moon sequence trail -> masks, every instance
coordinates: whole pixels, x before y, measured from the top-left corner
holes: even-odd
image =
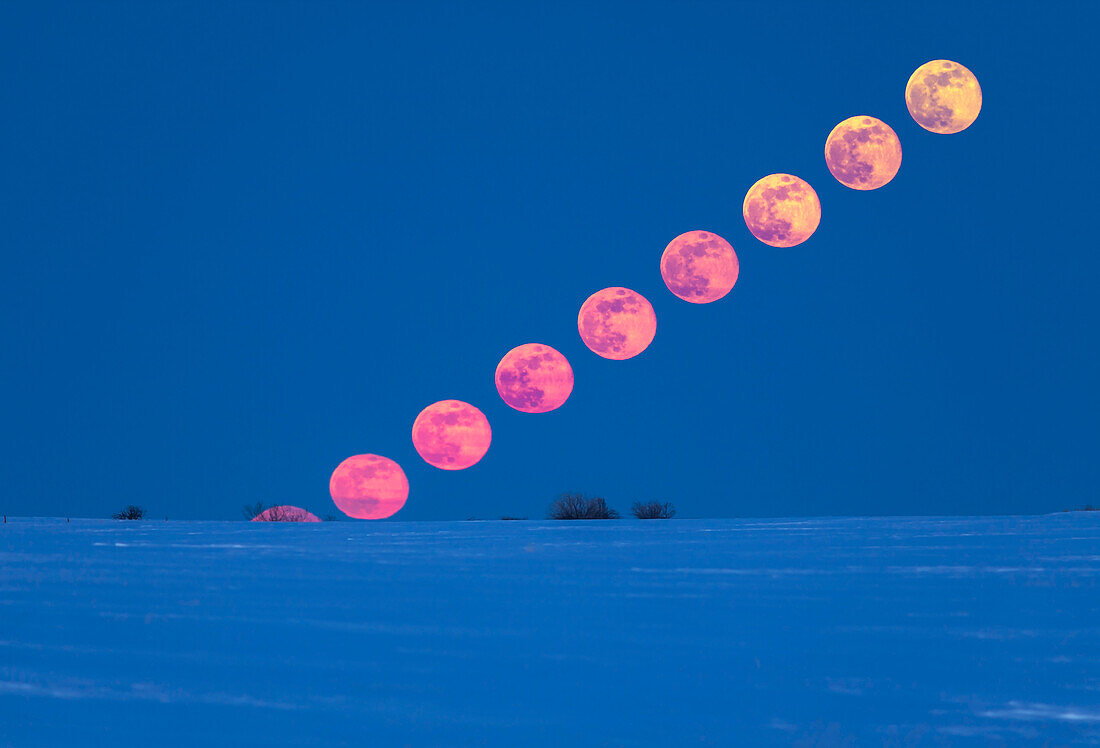
[[[742,203],[742,216],[748,230],[758,241],[775,248],[793,248],[809,240],[820,227],[822,211],[819,195],[806,180],[791,174],[778,172],[760,178],[749,188]],[[659,264],[661,277],[669,291],[681,300],[700,306],[724,299],[733,289],[739,277],[739,259],[731,243],[713,231],[691,230],[677,236],[664,248]],[[825,140],[825,166],[840,184],[857,191],[878,190],[898,175],[903,155],[898,133],[882,120],[869,115],[853,115],[836,125]],[[649,300],[630,288],[612,286],[592,293],[581,305],[577,321],[579,336],[588,350],[605,359],[623,362],[646,351],[656,335],[656,314]],[[931,60],[916,69],[905,86],[905,104],[915,123],[935,134],[956,134],[973,125],[982,109],[982,92],[976,77],[967,67],[950,60]],[[565,356],[550,345],[531,342],[508,350],[495,369],[495,385],[503,402],[520,413],[545,414],[564,406],[574,389],[574,372]],[[471,468],[486,455],[492,440],[488,418],[476,407],[460,400],[443,400],[427,406],[413,421],[412,440],[417,453],[431,466],[452,472]],[[337,507],[351,518],[376,519],[391,517],[404,506],[410,492],[407,477],[397,462],[377,454],[357,454],[342,461],[330,478],[330,494]],[[269,509],[288,512],[304,521],[317,521],[314,515],[292,506]]]

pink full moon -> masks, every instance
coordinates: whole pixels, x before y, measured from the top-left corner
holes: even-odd
[[[743,203],[743,217],[748,228],[755,237],[764,243],[774,247],[793,247],[807,240],[818,228],[821,217],[821,204],[815,191],[805,180],[790,174],[776,173],[758,180],[749,190]]]
[[[870,190],[879,188],[891,181],[898,172],[902,161],[902,150],[899,138],[891,127],[879,119],[868,116],[853,116],[839,123],[830,133],[826,141],[825,156],[827,167],[836,179],[847,187],[858,190]]]
[[[409,492],[409,485],[405,474],[399,465],[391,459],[373,454],[361,454],[347,458],[337,466],[330,479],[330,494],[337,507],[349,517],[364,519],[380,519],[392,516],[404,506]]]
[[[308,511],[296,506],[288,505],[279,505],[268,508],[257,515],[250,521],[257,522],[320,522],[321,520],[316,516]]]
[[[620,287],[608,287],[593,294],[582,304],[578,317],[578,328],[582,339],[586,346],[601,357],[616,360],[624,360],[636,356],[646,349],[655,337],[656,319],[653,308],[646,298],[628,288]]]
[[[739,272],[739,262],[733,247],[722,237],[711,232],[696,230],[681,234],[669,243],[661,257],[660,266],[662,277],[666,285],[673,294],[686,301],[698,304],[709,303],[725,297],[736,284]]]
[[[444,400],[429,405],[416,417],[412,429],[413,445],[424,460],[435,467],[447,470],[458,470],[467,468],[477,463],[488,451],[491,440],[491,430],[488,420],[478,408],[459,400]]]
[[[926,130],[940,134],[954,134],[966,129],[977,119],[982,106],[982,92],[976,76],[966,67],[954,61],[940,59],[925,63],[915,70],[907,84],[905,92],[906,105],[913,119]]]
[[[538,343],[527,343],[514,348],[505,355],[496,368],[495,379],[497,390],[504,402],[514,409],[527,413],[545,413],[560,407],[570,397],[574,384],[574,373],[567,359],[559,352],[550,346]]]

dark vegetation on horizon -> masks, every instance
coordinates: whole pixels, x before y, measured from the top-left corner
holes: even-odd
[[[267,508],[263,502],[256,502],[256,503],[243,505],[240,512],[244,518],[250,521],[263,512]]]
[[[112,515],[112,518],[118,520],[142,520],[145,516],[145,509],[136,505],[129,505]]]
[[[550,505],[546,518],[554,520],[607,520],[620,519],[621,515],[617,510],[609,506],[603,497],[590,497],[577,492],[564,492]],[[670,502],[651,501],[647,502],[635,501],[631,508],[632,515],[638,519],[673,519],[677,512],[675,506]],[[291,516],[283,517],[281,507],[277,506],[267,507],[262,501],[241,506],[241,514],[244,519],[251,521],[267,511],[269,515],[261,521],[292,521]],[[528,520],[526,516],[505,515],[500,517],[500,521],[519,521]],[[323,521],[338,521],[340,517],[330,514],[323,517]],[[477,521],[477,517],[468,517],[466,521]]]
[[[674,517],[676,513],[675,507],[670,502],[635,502],[632,506],[632,513],[638,519],[670,519]]]
[[[562,493],[551,505],[547,515],[549,519],[562,520],[620,519],[618,511],[608,506],[604,498],[598,497],[589,497],[573,492]],[[673,504],[669,502],[642,502],[638,501],[633,504],[631,509],[633,516],[639,519],[671,519],[677,514]]]
[[[254,502],[256,503],[243,505],[241,509],[241,514],[246,520],[251,521],[259,517],[258,521],[288,522],[297,521],[292,514],[287,513],[283,507],[275,505],[269,508],[262,502]],[[325,522],[337,521],[341,520],[338,516],[330,513],[320,518]],[[269,514],[265,517],[260,517],[266,510]]]
[[[260,509],[262,510],[252,517],[252,521],[271,522],[288,522],[297,521],[296,516],[281,506],[276,505],[266,509]],[[256,505],[262,506],[260,503]]]
[[[590,498],[578,493],[564,493],[550,505],[547,518],[557,520],[583,520],[606,519],[618,519],[620,515],[617,511],[609,507],[604,499],[599,497]]]

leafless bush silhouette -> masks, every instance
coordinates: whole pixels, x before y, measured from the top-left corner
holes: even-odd
[[[290,518],[282,506],[273,506],[256,516],[256,521],[264,521],[273,522],[288,521]]]
[[[252,521],[260,522],[313,523],[320,523],[321,519],[304,509],[291,505],[275,505],[264,510],[255,516]]]
[[[118,520],[138,520],[143,519],[145,515],[145,511],[142,507],[135,505],[128,505],[120,511],[112,515],[112,518]]]
[[[674,517],[676,513],[676,509],[671,503],[651,502],[635,502],[632,506],[632,512],[635,517],[639,519],[670,519]]]
[[[266,508],[263,502],[255,502],[257,503],[244,505],[241,510],[242,516],[246,519],[250,521],[262,513]]]
[[[254,517],[254,521],[279,522],[295,522],[300,521],[300,517],[288,507],[277,505],[268,508],[259,513]]]
[[[599,497],[589,498],[577,493],[564,493],[550,505],[548,515],[549,519],[563,520],[606,519],[619,519],[619,513],[615,510],[608,507],[605,500]]]

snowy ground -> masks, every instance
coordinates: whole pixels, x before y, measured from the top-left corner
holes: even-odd
[[[247,523],[12,520],[0,527],[0,746],[405,745],[889,745],[1084,744],[1100,741],[1100,513],[1040,517],[548,523],[536,522],[253,524]]]

